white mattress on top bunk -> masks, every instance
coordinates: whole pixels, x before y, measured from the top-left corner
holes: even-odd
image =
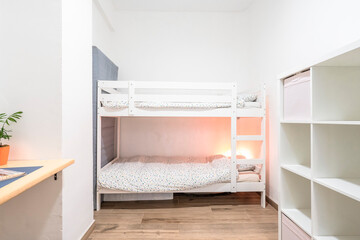
[[[187,190],[206,186],[217,183],[231,182],[230,160],[221,155],[207,157],[179,157],[139,156],[119,159],[110,163],[102,169],[99,174],[98,183],[100,187],[110,189],[133,192],[166,192]],[[239,172],[238,181],[260,182],[259,170],[257,171],[247,171]]]
[[[226,108],[230,108],[232,103],[219,103],[213,102],[209,103],[203,102],[151,102],[138,102],[140,103],[135,103],[135,107],[142,108],[152,109],[163,108],[189,109],[207,109]],[[102,101],[103,107],[114,109],[120,109],[129,107],[128,101]],[[261,102],[244,102],[239,104],[237,104],[237,108],[261,108]]]
[[[155,101],[144,101],[142,102],[136,102],[134,106],[138,108],[153,109],[169,108],[174,109],[206,109],[227,108],[231,108],[231,102],[226,103],[222,102],[177,102]],[[257,101],[258,96],[254,93],[250,93],[248,94],[242,94],[237,97],[237,108],[261,108],[261,103]],[[120,109],[129,107],[129,102],[125,100],[121,101],[102,101],[103,107],[114,109]]]

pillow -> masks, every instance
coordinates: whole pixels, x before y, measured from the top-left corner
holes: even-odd
[[[242,94],[238,95],[238,102],[242,101],[247,102],[253,102],[257,100],[257,94],[253,93],[249,93],[251,94]]]
[[[237,165],[237,168],[239,172],[250,171],[254,171],[255,169],[255,165],[249,164],[239,164],[241,165]]]
[[[255,164],[254,172],[258,174],[260,174],[262,169],[262,164],[257,164],[256,166]]]

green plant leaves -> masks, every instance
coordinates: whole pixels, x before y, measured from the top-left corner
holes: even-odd
[[[12,130],[5,129],[5,125],[10,126],[11,123],[17,123],[17,119],[18,121],[22,116],[23,112],[22,111],[18,111],[8,116],[7,115],[6,113],[0,113],[0,123],[2,123],[2,125],[0,129],[0,146],[2,146],[1,139],[10,140],[10,138],[13,136],[9,134],[11,131]]]

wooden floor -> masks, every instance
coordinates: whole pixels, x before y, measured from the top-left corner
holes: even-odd
[[[203,240],[213,239],[226,240],[240,239],[243,240],[273,240],[277,239],[278,230],[277,229],[277,212],[269,203],[265,209],[261,208],[260,203],[260,196],[255,193],[241,193],[227,194],[222,194],[203,195],[185,194],[175,194],[173,200],[159,201],[117,202],[106,202],[102,204],[102,209],[94,214],[96,222],[95,228],[89,239],[93,240],[98,239],[106,240],[119,239],[169,239],[176,240],[180,239]]]

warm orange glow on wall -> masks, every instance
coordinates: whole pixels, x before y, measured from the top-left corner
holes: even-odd
[[[261,118],[249,118],[243,117],[237,119],[237,135],[261,135]],[[240,155],[247,159],[259,158],[260,156],[262,143],[259,141],[241,141],[237,143],[237,149],[236,154],[238,159]],[[230,130],[221,142],[216,149],[216,153],[221,153],[227,157],[231,157],[230,138]],[[230,124],[230,122],[227,123]]]
[[[243,148],[239,148],[241,149],[237,149],[236,155],[239,156],[239,155],[244,157],[246,159],[250,159],[254,158],[253,154],[249,149]],[[227,150],[224,154],[223,152],[223,155],[230,158],[231,156],[231,149]]]
[[[121,153],[122,157],[126,157],[138,155],[182,156],[180,155],[193,156],[206,156],[225,153],[229,157],[231,154],[231,125],[231,120],[229,117],[209,118],[204,117],[194,118],[167,118],[146,117],[142,118],[125,118],[120,121],[126,121],[122,126],[127,129],[121,133]],[[237,120],[238,124],[238,128],[237,135],[261,135],[261,121],[256,118],[248,118],[242,117]],[[243,155],[247,158],[260,158],[262,142],[258,141],[237,141],[237,155]]]
[[[242,148],[244,149],[240,149],[237,151],[237,155],[241,155],[245,157],[246,159],[250,159],[254,158],[252,152],[248,149]]]
[[[231,157],[231,149],[227,150],[227,151],[223,153],[223,155],[229,158]]]

